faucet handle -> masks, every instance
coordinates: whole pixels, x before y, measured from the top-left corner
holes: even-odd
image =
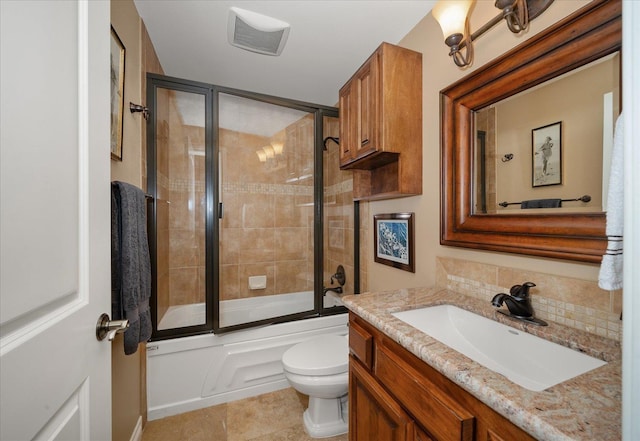
[[[526,282],[521,285],[516,285],[512,286],[510,290],[510,294],[514,297],[519,298],[524,298],[528,297],[530,288],[536,286],[536,284],[532,282]]]

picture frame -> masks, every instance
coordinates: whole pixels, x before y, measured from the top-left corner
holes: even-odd
[[[374,258],[375,262],[383,264],[409,272],[415,272],[414,213],[387,213],[374,215]]]
[[[125,58],[126,52],[125,47],[113,27],[111,25],[111,41],[110,56],[111,62],[110,66],[111,82],[111,158],[114,160],[122,161],[123,125],[124,97],[125,63]]]
[[[532,187],[538,187],[562,184],[562,121],[532,129]]]

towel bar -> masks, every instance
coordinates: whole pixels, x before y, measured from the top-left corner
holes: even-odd
[[[591,196],[589,195],[583,195],[582,197],[571,199],[562,199],[561,202],[577,201],[581,201],[586,203],[591,201]],[[509,205],[520,205],[523,203],[521,202],[507,202],[505,201],[498,204],[499,206],[506,207]]]

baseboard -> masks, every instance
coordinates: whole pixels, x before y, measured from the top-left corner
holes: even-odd
[[[139,416],[135,427],[131,437],[129,441],[141,441],[142,439],[143,426],[142,423],[142,416]]]

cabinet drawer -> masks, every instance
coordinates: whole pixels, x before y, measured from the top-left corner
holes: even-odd
[[[349,321],[349,340],[350,352],[369,369],[371,369],[373,362],[373,339],[372,335],[354,321]]]
[[[375,354],[376,359],[375,368],[375,374],[379,379],[428,432],[438,441],[469,441],[473,440],[474,422],[474,416],[442,391],[434,384],[396,355],[382,345],[376,345]]]

